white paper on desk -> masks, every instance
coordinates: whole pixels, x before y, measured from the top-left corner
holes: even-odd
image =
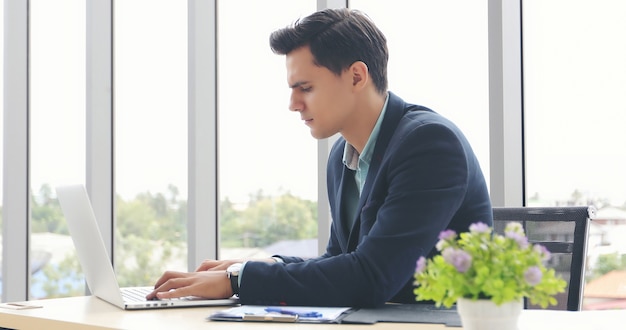
[[[294,306],[270,306],[248,305],[242,305],[242,306],[230,308],[213,314],[209,316],[209,319],[216,320],[218,319],[223,320],[233,319],[231,320],[243,320],[244,316],[248,315],[263,316],[274,314],[266,312],[266,308],[274,308],[283,309],[300,313],[315,312],[322,314],[322,317],[298,317],[297,322],[318,323],[327,323],[334,322],[344,313],[350,309],[350,307],[316,307]]]
[[[42,306],[29,303],[2,303],[1,305],[0,303],[0,308],[10,309],[14,310],[31,309],[38,308],[42,308]]]

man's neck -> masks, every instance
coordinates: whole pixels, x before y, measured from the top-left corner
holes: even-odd
[[[381,95],[377,93],[372,93],[363,98],[362,102],[357,105],[358,110],[353,117],[349,128],[341,132],[342,135],[346,140],[350,144],[361,154],[381,113],[387,94]]]

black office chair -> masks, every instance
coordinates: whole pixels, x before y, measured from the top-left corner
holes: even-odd
[[[520,222],[525,229],[529,242],[543,245],[552,253],[548,266],[554,268],[557,274],[561,275],[568,283],[565,292],[556,296],[558,304],[548,308],[555,309],[577,311],[582,309],[582,304],[589,221],[595,217],[595,208],[591,206],[575,207],[493,207],[495,232],[502,234],[507,223],[512,222]],[[525,308],[534,309],[541,309],[540,306],[531,305],[525,300]]]

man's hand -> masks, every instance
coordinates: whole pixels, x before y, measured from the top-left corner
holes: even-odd
[[[147,300],[178,298],[188,296],[194,296],[212,299],[230,298],[233,294],[229,280],[225,271],[180,272],[166,271],[155,285],[155,290],[146,296]]]
[[[208,271],[225,270],[231,265],[235,263],[242,263],[246,260],[240,259],[222,260],[218,260],[206,259],[197,267],[196,272],[204,271]]]
[[[270,263],[277,262],[272,258],[265,258],[261,259],[244,259],[216,260],[208,259],[203,261],[194,272],[186,272],[166,271],[156,283],[153,291],[145,297],[150,300],[155,299],[163,299],[178,298],[188,296],[194,296],[212,299],[230,298],[233,294],[231,286],[225,270],[231,265],[235,263],[242,263],[246,261],[260,261]]]

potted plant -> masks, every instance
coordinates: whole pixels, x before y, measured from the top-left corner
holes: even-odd
[[[504,235],[495,234],[490,226],[480,222],[471,225],[469,231],[458,234],[451,230],[441,231],[436,248],[441,253],[428,260],[422,257],[418,260],[415,275],[415,290],[416,300],[433,300],[437,306],[451,307],[455,302],[464,327],[468,329],[507,329],[505,324],[500,323],[483,326],[474,326],[472,319],[485,320],[489,318],[484,313],[494,311],[501,322],[506,309],[512,312],[510,329],[516,329],[517,319],[523,306],[523,299],[527,298],[531,304],[539,305],[544,308],[558,303],[554,295],[565,290],[566,282],[555,274],[554,269],[547,268],[544,263],[550,258],[550,252],[542,245],[529,243],[521,224],[513,222],[507,224]],[[482,315],[467,316],[463,314],[471,308],[470,304],[481,304],[477,308]]]

